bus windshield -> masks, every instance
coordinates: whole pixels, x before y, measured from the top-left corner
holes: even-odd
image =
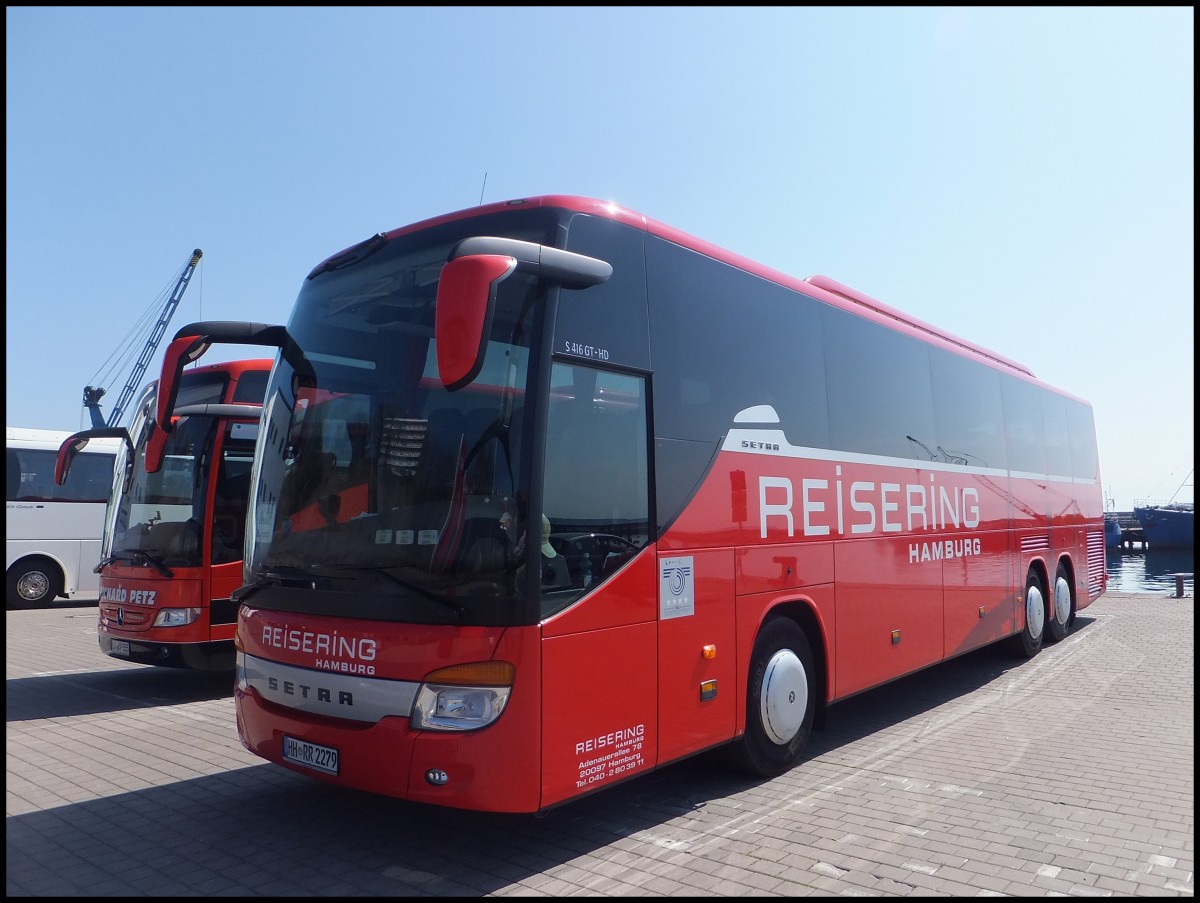
[[[124,457],[118,462],[117,475],[128,474],[128,480],[116,479],[110,504],[111,534],[107,535],[103,560],[150,567],[163,573],[174,567],[197,567],[201,564],[203,524],[206,516],[206,458],[211,454],[217,423],[215,417],[183,417],[167,440],[162,469],[150,474],[142,467],[126,467]],[[222,373],[195,378],[187,373],[181,382],[180,397],[182,405],[220,402],[229,379]],[[143,395],[133,421],[131,435],[136,445],[135,458],[142,461],[151,433],[155,387],[150,387]]]
[[[451,393],[439,382],[434,342],[435,300],[438,278],[453,244],[463,237],[462,226],[392,241],[376,254],[368,249],[341,266],[336,258],[319,268],[304,284],[288,327],[312,368],[302,377],[283,359],[276,366],[267,394],[249,521],[246,604],[393,621],[504,625],[523,619],[523,533],[528,515],[528,477],[522,450],[528,447],[525,412],[541,287],[535,277],[518,274],[503,283],[498,293],[481,372],[471,384]],[[506,234],[532,241],[548,240],[545,226]]]

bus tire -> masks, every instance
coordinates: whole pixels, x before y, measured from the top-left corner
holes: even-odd
[[[1024,609],[1022,613],[1022,627],[1019,633],[1010,638],[1010,648],[1017,657],[1028,659],[1034,657],[1041,649],[1045,632],[1046,612],[1046,593],[1040,576],[1032,568],[1027,576],[1024,598]]]
[[[63,576],[57,565],[49,559],[41,558],[31,558],[15,563],[8,573],[7,602],[7,609],[38,608],[48,607],[63,590]]]
[[[733,764],[739,770],[756,776],[775,777],[789,770],[799,762],[811,735],[816,707],[816,679],[810,645],[804,631],[792,620],[780,617],[768,621],[759,633],[752,653],[747,687],[746,732],[729,748]]]
[[[1072,621],[1074,609],[1070,583],[1066,566],[1060,562],[1057,569],[1051,601],[1050,614],[1046,624],[1047,642],[1058,642],[1067,636]]]

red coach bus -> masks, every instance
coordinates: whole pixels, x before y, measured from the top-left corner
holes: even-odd
[[[237,610],[230,593],[242,584],[242,562],[251,467],[266,384],[272,362],[264,359],[213,364],[184,372],[176,390],[175,424],[169,434],[155,427],[156,384],[151,382],[138,401],[130,428],[102,427],[78,432],[60,445],[56,481],[64,479],[75,454],[93,437],[120,437],[126,441],[116,463],[116,477],[107,509],[101,559],[98,634],[100,650],[113,657],[142,664],[210,670],[233,670],[235,659],[233,642]],[[144,465],[147,453],[157,454],[163,466],[149,474]]]
[[[164,359],[163,382],[214,342],[279,347],[266,394],[249,511],[245,585],[238,589],[236,708],[241,743],[260,757],[328,782],[427,803],[487,811],[536,812],[702,751],[724,746],[736,766],[767,777],[794,767],[829,704],[987,644],[1003,642],[1024,658],[1066,635],[1076,614],[1105,591],[1103,506],[1092,411],[1087,403],[1039,382],[1027,368],[905,315],[827,278],[793,279],[607,202],[552,195],[478,207],[377,235],[321,263],[305,278],[287,326],[207,322],[181,328]],[[159,421],[168,422],[172,393],[162,392]]]

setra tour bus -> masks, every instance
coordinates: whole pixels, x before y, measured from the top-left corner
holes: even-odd
[[[106,502],[113,486],[114,463],[119,442],[111,437],[96,441],[80,459],[69,480],[57,484],[54,479],[57,453],[61,443],[71,432],[6,426],[6,543],[7,609],[48,607],[60,596],[93,595],[99,588],[94,568],[100,560]]]
[[[121,427],[98,427],[72,435],[60,445],[55,478],[62,481],[78,464],[75,455],[98,436],[123,439],[108,506],[99,571],[98,641],[102,653],[139,664],[211,670],[232,670],[235,663],[233,637],[236,624],[236,605],[229,596],[242,582],[242,562],[251,468],[265,389],[272,361],[261,359],[225,362],[187,370],[176,387],[175,421],[170,432],[158,429],[154,419],[157,383],[150,383],[137,402],[129,431]],[[148,473],[143,462],[149,452],[163,461],[156,473]]]
[[[244,580],[238,591],[236,714],[241,743],[260,757],[328,782],[429,804],[531,814],[714,747],[751,775],[775,776],[796,765],[829,704],[987,644],[1005,643],[1022,658],[1061,638],[1106,585],[1102,495],[1092,411],[1086,402],[1039,382],[1027,368],[921,322],[826,277],[791,278],[611,203],[565,195],[485,205],[379,234],[322,262],[304,279],[287,326],[205,321],[179,329],[164,358],[162,385],[173,385],[179,366],[219,342],[277,347],[254,461]],[[169,423],[173,389],[159,394],[159,422]]]

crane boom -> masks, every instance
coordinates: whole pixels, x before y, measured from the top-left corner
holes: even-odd
[[[144,346],[137,362],[108,417],[106,422],[99,409],[99,400],[106,393],[103,388],[88,386],[84,389],[83,403],[90,413],[93,427],[113,427],[118,426],[127,406],[140,385],[143,377],[168,325],[178,306],[203,253],[201,249],[195,249],[188,263],[181,273]]]

